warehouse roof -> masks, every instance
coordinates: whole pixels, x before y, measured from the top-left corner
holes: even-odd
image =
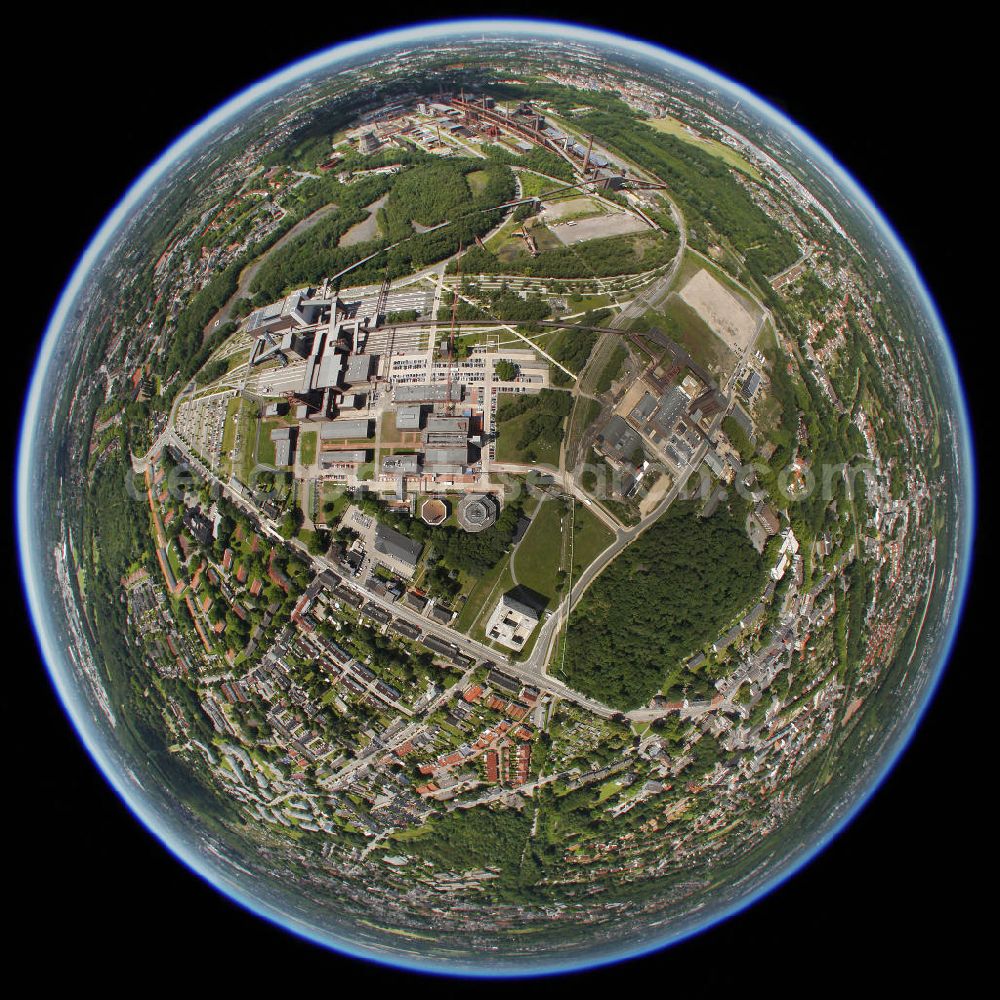
[[[327,422],[322,425],[320,435],[322,440],[357,438],[368,438],[370,434],[370,421],[366,418],[347,418]]]

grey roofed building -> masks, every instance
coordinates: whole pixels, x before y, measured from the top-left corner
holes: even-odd
[[[324,302],[306,299],[308,289],[301,289],[291,293],[283,299],[256,310],[249,317],[246,326],[246,331],[253,332],[263,330],[271,332],[299,327],[304,327],[316,322],[322,310]]]
[[[780,529],[781,523],[776,512],[770,505],[761,501],[754,507],[753,516],[769,535],[776,535]]]
[[[501,597],[487,623],[485,630],[488,638],[508,648],[518,650],[523,648],[525,643],[538,624],[539,616],[535,609],[506,593]]]
[[[348,418],[334,420],[323,424],[320,430],[320,436],[322,440],[351,439],[366,438],[370,437],[370,420],[366,418]]]
[[[369,354],[352,354],[348,359],[347,366],[344,377],[345,382],[350,385],[361,382],[366,382],[370,377],[374,356]]]
[[[630,413],[630,417],[638,423],[642,423],[648,420],[657,407],[657,402],[654,396],[650,393],[646,392],[635,406]]]
[[[429,415],[426,423],[425,440],[429,443],[453,443],[467,438],[469,433],[469,418],[463,417]]]
[[[678,386],[674,386],[661,397],[657,410],[652,419],[654,423],[665,435],[669,435],[679,419],[685,411],[690,400],[686,393]]]
[[[422,411],[420,405],[400,406],[396,411],[395,420],[397,430],[419,430],[421,425]]]
[[[754,396],[761,382],[761,376],[755,371],[751,371],[744,381],[741,387],[741,392],[745,398],[750,399]]]
[[[331,344],[323,353],[313,379],[313,388],[322,389],[336,386],[340,380],[343,367],[343,354],[334,351]]]
[[[725,468],[725,464],[718,454],[714,450],[710,449],[706,452],[705,459],[706,463],[714,474],[721,476]]]
[[[382,471],[386,473],[397,474],[415,474],[419,472],[421,455],[416,454],[396,454],[383,457],[382,467]]]
[[[424,450],[424,465],[428,467],[447,467],[447,471],[461,471],[469,462],[469,421],[467,417],[447,417],[430,415],[427,419],[423,436]]]
[[[629,460],[636,449],[642,447],[642,440],[639,434],[626,423],[624,419],[619,416],[614,416],[606,424],[598,438],[605,451],[610,453],[621,460]]]
[[[435,603],[430,612],[431,616],[436,620],[444,624],[449,623],[452,619],[454,612],[445,605],[439,603]]]
[[[500,688],[516,696],[520,691],[523,685],[519,680],[503,673],[498,670],[494,669],[489,671],[486,680],[491,686]]]
[[[446,383],[429,383],[395,384],[393,391],[393,398],[396,403],[427,403],[452,401],[457,402],[461,401],[463,388],[462,384],[458,382],[452,382],[450,394]]]
[[[321,452],[319,456],[320,464],[324,466],[339,464],[362,464],[368,460],[369,450],[335,450]]]
[[[463,529],[470,532],[477,532],[485,529],[494,524],[499,513],[499,505],[495,497],[490,494],[466,494],[459,503],[456,514],[458,522]]]
[[[468,463],[468,446],[462,447],[426,448],[423,454],[424,466],[430,468],[447,467],[448,470],[462,471]]]
[[[423,548],[422,544],[380,523],[375,528],[374,552],[373,558],[390,569],[408,576],[413,574]]]
[[[427,603],[427,599],[421,595],[409,590],[403,595],[403,603],[409,607],[419,612],[423,611]]]
[[[275,457],[274,461],[276,466],[283,467],[291,464],[292,427],[280,426],[272,429],[270,433],[270,439],[275,443]]]

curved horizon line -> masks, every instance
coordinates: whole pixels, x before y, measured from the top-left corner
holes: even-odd
[[[475,18],[424,22],[341,42],[291,63],[231,97],[182,134],[138,176],[104,220],[77,261],[49,319],[30,380],[18,442],[17,489],[18,545],[23,583],[48,674],[79,737],[106,779],[128,808],[169,851],[217,891],[262,918],[322,946],[359,958],[416,972],[483,978],[512,978],[551,975],[609,965],[656,951],[702,932],[750,906],[773,891],[821,853],[862,810],[903,754],[933,697],[951,652],[968,591],[976,510],[974,445],[968,407],[955,354],[939,311],[908,249],[867,192],[826,148],[790,118],[747,87],[705,65],[667,47],[613,31],[555,20],[523,18]],[[163,822],[113,768],[114,762],[97,740],[94,721],[79,709],[80,689],[70,687],[65,656],[41,624],[48,610],[37,565],[30,561],[31,529],[42,535],[31,499],[31,461],[42,395],[56,347],[74,305],[100,255],[165,174],[215,132],[260,101],[310,75],[380,49],[478,32],[571,40],[624,50],[690,73],[701,82],[732,92],[754,108],[770,126],[783,129],[829,168],[888,244],[919,296],[944,354],[953,403],[962,431],[955,458],[969,464],[961,512],[969,514],[967,523],[960,526],[956,549],[964,570],[939,647],[941,656],[909,722],[877,771],[875,779],[817,841],[802,849],[752,894],[740,898],[710,919],[657,942],[595,960],[511,970],[421,966],[398,955],[386,956],[357,942],[328,941],[317,932],[290,925],[298,919],[288,914],[260,912],[270,905],[219,884],[227,879],[221,868],[211,868],[186,845],[168,842],[155,825]],[[59,662],[64,676],[53,665]]]

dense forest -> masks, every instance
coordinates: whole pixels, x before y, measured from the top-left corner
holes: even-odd
[[[455,311],[458,320],[495,320],[527,323],[548,318],[551,314],[551,307],[547,299],[539,295],[530,293],[523,298],[505,285],[498,288],[480,288],[474,284],[464,284],[462,294],[477,300],[476,304],[460,298]],[[439,311],[438,319],[445,321],[451,317],[451,301],[444,301]]]
[[[548,352],[553,358],[570,371],[577,374],[583,369],[590,356],[599,334],[595,331],[584,329],[575,329],[569,327],[560,331],[545,345]],[[561,368],[552,367],[550,379],[555,386],[566,386],[573,380]],[[588,312],[580,322],[584,325],[598,325],[601,320],[597,312]]]
[[[622,710],[642,706],[658,693],[684,658],[719,635],[762,589],[767,570],[737,520],[724,507],[705,520],[695,514],[695,502],[677,502],[598,577],[573,614],[568,631],[565,680],[578,690]],[[702,686],[689,674],[691,686]]]
[[[392,279],[448,257],[490,231],[501,221],[503,212],[497,206],[515,197],[516,189],[511,168],[498,162],[456,158],[444,160],[414,151],[394,151],[393,160],[405,164],[399,174],[362,177],[328,190],[329,200],[337,204],[337,210],[267,259],[251,285],[257,302],[272,301],[290,288],[319,282],[379,250],[405,240],[401,245],[351,272],[351,283],[380,279],[387,272]],[[343,235],[355,225],[366,219],[374,204],[384,195],[389,195],[377,211],[379,233],[374,238],[349,245],[339,245]],[[466,179],[473,171],[479,175],[475,194]],[[418,231],[446,222],[451,224],[427,233]]]
[[[501,403],[497,411],[497,421],[500,425],[523,416],[524,420],[519,422],[517,429],[518,438],[516,445],[527,461],[538,461],[538,448],[554,445],[557,449],[562,440],[563,422],[572,409],[573,397],[569,392],[551,389],[543,389],[536,395],[518,395]]]
[[[466,274],[503,274],[564,279],[583,279],[644,273],[665,265],[673,259],[678,247],[677,233],[663,234],[648,231],[644,234],[615,236],[588,240],[582,243],[545,250],[536,257],[527,255],[504,259],[479,245],[470,247],[461,257],[461,273]],[[451,274],[459,268],[455,261],[447,266]]]
[[[491,160],[508,165],[521,167],[571,183],[574,179],[573,167],[559,155],[535,146],[529,152],[518,155],[497,144],[484,147],[484,151]]]

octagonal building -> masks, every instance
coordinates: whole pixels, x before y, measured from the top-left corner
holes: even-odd
[[[465,530],[471,532],[479,532],[493,525],[496,521],[499,511],[499,503],[494,495],[475,493],[466,496],[461,500],[457,508],[456,515],[460,526]]]

